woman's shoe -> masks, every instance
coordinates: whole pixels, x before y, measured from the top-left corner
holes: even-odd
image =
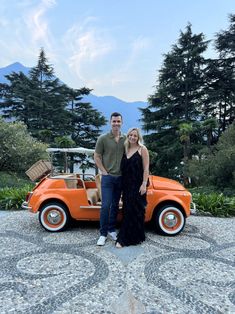
[[[118,242],[116,242],[116,248],[122,248],[122,245]]]

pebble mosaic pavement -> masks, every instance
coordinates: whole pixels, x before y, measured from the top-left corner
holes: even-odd
[[[6,213],[1,211],[0,216],[0,313],[49,314],[66,314],[70,313],[89,314],[162,314],[207,313],[216,314],[235,313],[235,218],[228,219],[194,216],[188,218],[184,231],[178,237],[165,237],[157,235],[148,225],[146,228],[146,240],[142,245],[117,249],[112,241],[108,240],[105,247],[97,247],[98,225],[85,222],[76,224],[67,231],[59,233],[49,233],[43,230],[39,224],[37,215],[25,211]]]

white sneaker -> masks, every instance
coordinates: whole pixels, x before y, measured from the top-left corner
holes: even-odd
[[[103,236],[100,236],[97,242],[97,245],[100,246],[104,246],[106,241],[107,237]]]
[[[109,237],[114,241],[118,240],[117,239],[117,235],[116,231],[112,231],[114,232],[108,232]]]

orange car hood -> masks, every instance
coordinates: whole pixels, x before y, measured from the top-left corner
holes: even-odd
[[[171,190],[176,191],[183,190],[181,191],[185,190],[184,186],[178,182],[170,179],[156,176],[152,176],[152,180],[153,188],[157,190]]]

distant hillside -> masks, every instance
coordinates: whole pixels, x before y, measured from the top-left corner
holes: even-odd
[[[111,96],[96,96],[92,94],[89,95],[84,97],[83,100],[91,103],[95,109],[99,110],[106,118],[109,121],[111,113],[116,111],[121,113],[123,117],[123,129],[125,132],[130,128],[134,126],[141,127],[139,120],[141,117],[141,113],[139,109],[137,108],[145,108],[147,104],[147,103],[139,101],[133,102],[126,102],[115,97]],[[104,129],[106,130],[110,128],[108,124]]]
[[[13,72],[15,72],[17,73],[21,71],[22,72],[26,75],[28,75],[30,68],[28,68],[24,66],[20,63],[18,62],[16,62],[12,64],[2,68],[0,68],[0,83],[7,83],[8,81],[5,77],[5,75],[7,75]]]
[[[140,101],[132,102],[127,102],[112,96],[98,96],[91,94],[87,96],[84,96],[83,101],[91,103],[93,107],[99,111],[105,116],[108,121],[112,112],[116,111],[122,113],[124,122],[123,127],[123,131],[125,132],[131,127],[136,126],[141,128],[141,125],[139,121],[141,117],[141,112],[137,108],[145,108],[148,103]],[[28,75],[30,68],[25,67],[21,63],[17,62],[0,69],[0,83],[7,83],[7,79],[4,76],[13,72],[18,72],[22,71],[24,74]],[[109,128],[109,124],[103,128],[103,131],[107,131]]]

